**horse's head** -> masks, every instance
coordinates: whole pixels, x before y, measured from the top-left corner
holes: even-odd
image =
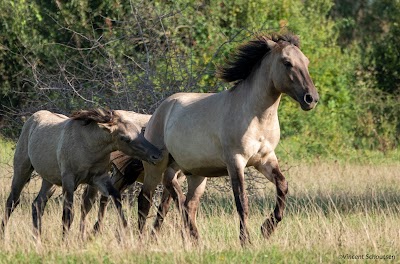
[[[148,141],[146,140],[142,131],[142,127],[135,122],[126,115],[124,114],[127,112],[120,110],[113,111],[114,117],[114,122],[115,128],[112,133],[116,141],[117,146],[118,150],[119,150],[130,156],[146,161],[153,164],[159,162],[162,158],[162,154],[160,150]]]
[[[161,151],[144,138],[142,131],[142,127],[139,125],[140,121],[133,119],[131,115],[129,115],[127,111],[119,110],[112,111],[101,109],[94,109],[92,110],[84,110],[73,113],[71,117],[73,119],[83,121],[83,125],[87,125],[94,122],[101,128],[105,130],[112,135],[113,147],[114,150],[119,150],[132,157],[152,163],[156,163],[161,160],[162,156]]]
[[[271,48],[271,53],[270,57],[272,61],[271,66],[271,75],[272,81],[275,87],[279,92],[288,94],[290,96],[299,103],[303,110],[310,110],[315,107],[319,99],[319,95],[310,76],[308,69],[309,60],[302,52],[299,48],[299,42],[297,37],[290,34],[288,39],[281,39],[277,38],[275,41],[272,39],[264,39]]]

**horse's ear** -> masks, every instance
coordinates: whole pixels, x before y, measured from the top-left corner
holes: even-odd
[[[264,37],[262,37],[267,44],[270,49],[271,50],[278,44],[274,41],[263,36]]]
[[[267,43],[268,46],[271,51],[274,47],[275,47],[277,43],[269,38],[265,36],[260,36],[262,40],[266,43]]]
[[[112,123],[97,123],[100,128],[105,130],[111,133],[116,129],[116,125]]]

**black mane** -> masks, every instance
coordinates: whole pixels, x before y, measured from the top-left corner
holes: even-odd
[[[239,83],[240,81],[244,80],[249,76],[253,69],[271,49],[266,41],[271,40],[277,43],[282,47],[286,45],[291,44],[300,47],[299,39],[298,36],[288,33],[282,35],[281,34],[259,35],[252,40],[240,46],[234,53],[231,58],[227,60],[225,65],[218,68],[217,71],[217,77],[221,79],[226,82],[235,82]]]

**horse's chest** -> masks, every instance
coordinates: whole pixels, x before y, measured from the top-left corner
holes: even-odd
[[[260,160],[267,156],[274,151],[278,143],[279,143],[280,133],[279,129],[273,129],[275,130],[269,129],[271,130],[262,131],[259,133],[250,133],[243,136],[241,143],[243,147],[243,156],[250,160]]]
[[[96,180],[96,178],[103,176],[106,172],[107,174],[107,169],[100,170],[96,168],[97,169],[90,169],[77,172],[74,176],[75,176],[74,179],[75,185],[77,186],[80,184],[88,184],[93,185],[93,184]]]
[[[108,172],[110,168],[109,164],[107,163],[100,163],[98,164],[94,164],[90,167],[87,170],[87,178],[91,178],[96,176],[97,175],[102,175]]]
[[[91,184],[95,177],[101,176],[105,174],[109,171],[110,167],[108,160],[88,160],[85,162],[79,162],[77,161],[73,163],[69,163],[70,166],[65,166],[65,170],[69,172],[68,175],[71,175],[76,186],[80,184]]]

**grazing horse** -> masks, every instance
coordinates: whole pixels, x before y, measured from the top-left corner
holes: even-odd
[[[221,79],[227,82],[236,82],[232,89],[217,93],[178,93],[167,98],[156,110],[146,127],[145,136],[151,143],[163,150],[163,160],[156,165],[144,162],[145,176],[143,187],[138,199],[139,207],[139,229],[142,233],[151,204],[153,192],[161,179],[167,188],[175,177],[172,169],[180,169],[187,175],[188,187],[187,197],[183,204],[185,225],[193,238],[198,239],[198,232],[196,224],[196,214],[200,198],[204,192],[207,177],[216,177],[229,175],[240,220],[240,239],[242,246],[250,241],[247,227],[248,209],[248,200],[244,185],[244,168],[252,165],[269,180],[276,185],[277,197],[274,211],[261,226],[262,235],[267,239],[282,219],[288,187],[287,181],[279,169],[278,162],[274,151],[280,139],[280,130],[277,112],[282,93],[287,94],[300,104],[302,110],[311,110],[316,106],[319,96],[309,74],[308,68],[309,60],[300,50],[298,37],[292,34],[259,36],[241,46],[225,66],[220,68],[218,74]],[[180,199],[181,191],[175,187],[168,189],[172,196]]]
[[[108,175],[110,160],[110,153],[119,149],[128,155],[154,163],[161,160],[161,151],[147,141],[141,132],[141,127],[129,120],[129,113],[121,110],[110,111],[97,109],[88,111],[84,110],[76,112],[69,118],[63,115],[57,114],[42,110],[33,114],[24,125],[14,154],[14,175],[12,180],[11,191],[6,203],[5,213],[1,228],[3,232],[11,214],[19,202],[20,193],[25,185],[29,180],[33,170],[40,174],[43,180],[40,191],[32,205],[32,213],[34,230],[34,236],[40,240],[41,228],[41,220],[46,203],[54,192],[55,185],[62,186],[64,199],[63,210],[63,236],[69,231],[73,216],[72,208],[74,192],[79,184],[88,184],[99,190],[105,196],[111,195],[121,216],[122,214],[120,193],[114,188]]]

